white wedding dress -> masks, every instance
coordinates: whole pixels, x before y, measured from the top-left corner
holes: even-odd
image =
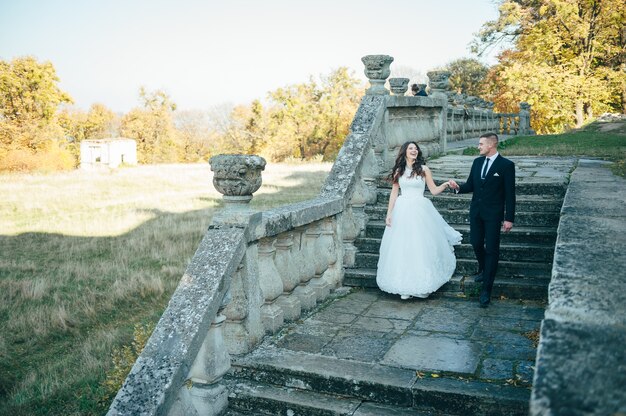
[[[460,244],[462,238],[461,234],[448,225],[435,208],[430,200],[424,197],[425,183],[421,176],[410,178],[410,169],[406,169],[404,175],[399,178],[400,193],[393,208],[391,227],[386,227],[381,242],[376,281],[381,290],[394,294],[425,298],[450,280],[456,267],[456,261],[453,245]]]

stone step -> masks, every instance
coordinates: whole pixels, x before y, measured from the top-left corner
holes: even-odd
[[[547,277],[523,278],[504,278],[500,277],[495,280],[492,293],[493,297],[498,298],[503,297],[509,299],[538,300],[547,300],[549,280]],[[469,278],[465,278],[460,275],[455,275],[435,293],[430,296],[457,296],[461,295],[470,296],[478,296],[480,288],[480,283],[476,283]],[[363,269],[349,268],[345,270],[343,285],[348,286],[370,288],[376,288],[376,269]]]
[[[507,261],[549,262],[552,262],[554,249],[554,246],[548,245],[528,243],[530,244],[501,244],[500,251],[500,259]],[[381,239],[373,238],[359,238],[355,241],[355,245],[358,249],[360,253],[378,254],[380,249]],[[474,259],[474,253],[472,245],[464,243],[455,247],[455,254],[457,258]]]
[[[522,226],[539,226],[544,227],[548,226],[557,227],[559,220],[559,212],[516,212],[515,217],[515,225]],[[468,210],[448,210],[442,209],[438,211],[444,219],[450,224],[469,224],[469,219]],[[370,220],[384,220],[386,216],[387,208],[379,205],[373,205],[365,207],[365,212]]]
[[[514,228],[508,233],[501,233],[501,244],[507,244],[532,243],[550,245],[554,246],[556,239],[557,231],[557,227],[525,227],[515,224]],[[373,220],[368,222],[365,232],[365,237],[370,238],[382,238],[385,227],[384,221],[378,220]],[[452,224],[453,227],[462,234],[464,243],[469,243],[469,235],[470,229],[469,224]]]
[[[562,198],[556,198],[551,196],[537,195],[521,195],[516,198],[516,212],[560,212],[563,200]],[[470,203],[472,196],[471,194],[458,195],[449,193],[443,193],[436,196],[426,193],[425,196],[430,199],[437,209],[446,209],[465,210],[469,209]],[[386,208],[388,203],[390,193],[390,189],[379,189],[378,193],[377,204]]]
[[[359,399],[353,399],[327,394],[322,394],[311,391],[271,385],[256,381],[248,381],[230,384],[229,395],[229,408],[264,415],[300,415],[323,416],[352,416],[361,403]]]
[[[500,249],[500,263],[507,262],[517,262],[525,264],[532,264],[543,263],[551,266],[553,255],[554,247],[534,244],[519,244],[513,245],[505,244],[501,244]],[[378,263],[379,255],[380,240],[376,239],[359,239],[357,243],[359,250],[356,255],[356,259],[355,263],[356,267],[367,267],[376,268]],[[464,260],[474,261],[475,257],[473,249],[470,244],[462,244],[455,247],[455,254],[457,261]]]
[[[520,197],[526,195],[539,195],[548,196],[556,198],[563,198],[567,188],[567,183],[543,182],[527,182],[521,183],[517,182],[515,187],[516,191],[516,196]],[[389,182],[381,178],[377,182],[378,189],[391,189],[392,184]],[[434,181],[439,184],[449,179],[450,178],[443,178],[435,176]],[[458,179],[457,182],[462,183],[467,179],[465,178],[461,179]]]
[[[546,278],[548,280],[551,275],[552,267],[552,263],[541,263],[506,261],[500,260],[496,277],[509,277],[513,278],[530,277]],[[477,263],[475,259],[471,258],[457,258],[457,265],[455,273],[466,276],[475,274],[477,270]],[[356,257],[355,268],[367,268],[376,269],[378,261],[378,254],[368,253],[357,253]]]
[[[227,376],[228,382],[232,387],[229,403],[237,410],[247,411],[255,408],[272,409],[278,414],[284,414],[276,406],[280,400],[296,414],[316,415],[338,414],[342,411],[358,411],[359,403],[364,400],[384,405],[389,410],[391,406],[397,406],[405,413],[410,407],[415,415],[425,415],[430,413],[456,415],[527,415],[530,390],[521,387],[505,386],[468,379],[460,380],[451,375],[438,378],[419,378],[415,370],[336,358],[315,354],[272,348],[258,350],[244,357],[237,357],[233,363],[233,371]],[[316,413],[310,400],[317,400],[316,407],[327,413]],[[306,409],[311,413],[298,413],[298,409]]]

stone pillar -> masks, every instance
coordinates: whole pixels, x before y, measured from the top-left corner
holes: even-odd
[[[252,219],[260,215],[250,208],[249,204],[255,192],[259,189],[262,183],[261,172],[266,164],[264,159],[255,155],[229,154],[220,154],[212,157],[209,162],[213,173],[213,184],[218,191],[223,194],[224,209],[219,211],[213,218],[213,225],[230,227],[234,226],[241,227],[249,226]],[[259,275],[257,246],[253,245],[248,248],[242,264],[237,272],[232,278],[230,294],[232,298],[232,302],[225,310],[227,321],[225,325],[225,336],[229,347],[233,353],[246,353],[257,342],[264,332],[260,314],[260,309],[263,303],[263,295],[259,286]]]
[[[441,112],[439,124],[440,134],[440,146],[441,152],[445,153],[447,149],[447,124],[448,120],[447,113],[448,92],[450,91],[450,83],[449,79],[451,74],[449,71],[442,70],[440,71],[430,71],[426,73],[429,81],[430,93],[430,97],[444,99],[446,104],[444,104]]]
[[[451,74],[449,71],[441,70],[439,71],[431,71],[427,72],[428,81],[430,89],[430,97],[435,98],[442,98],[447,100],[447,93],[450,88],[450,83],[449,79]]]
[[[394,59],[393,57],[386,55],[368,55],[361,58],[362,61],[365,66],[364,72],[366,76],[370,81],[371,87],[366,91],[366,95],[389,95],[389,90],[386,89],[384,83],[391,73],[389,68]]]
[[[168,416],[203,415],[218,415],[223,413],[228,405],[228,392],[226,388],[220,381],[230,368],[231,364],[230,356],[224,341],[223,329],[226,318],[221,312],[229,301],[229,296],[225,296],[221,306],[199,350],[195,360],[188,373],[188,382],[181,387],[177,398],[168,412]]]
[[[409,78],[390,78],[389,81],[390,88],[394,95],[404,96],[408,89],[408,84],[410,80]]]
[[[520,121],[519,130],[519,134],[524,135],[532,134],[530,123],[530,111],[531,105],[525,102],[521,102],[519,105],[520,109],[519,115]]]

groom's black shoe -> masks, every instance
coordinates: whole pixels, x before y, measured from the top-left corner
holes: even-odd
[[[483,272],[481,271],[476,274],[472,276],[474,282],[482,282],[484,279]]]
[[[484,292],[480,294],[479,299],[479,306],[482,308],[487,308],[490,302],[490,295]]]

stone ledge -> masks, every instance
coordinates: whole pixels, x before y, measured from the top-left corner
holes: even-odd
[[[448,105],[445,99],[420,96],[389,96],[386,105],[389,109],[389,107],[443,107]]]
[[[571,176],[571,181],[565,196],[557,236],[551,282],[549,288],[549,305],[542,326],[531,403],[531,415],[604,415],[626,413],[626,396],[623,389],[626,384],[626,282],[626,254],[623,249],[626,244],[626,213],[623,208],[626,194],[626,179],[611,174],[606,162],[581,159]]]
[[[610,415],[626,412],[626,395],[623,390],[626,385],[626,327],[610,327],[569,322],[558,322],[547,318],[542,324],[541,333],[541,343],[538,350],[535,376],[531,404],[531,415]]]
[[[260,222],[250,234],[247,241],[253,241],[262,238],[276,235],[281,233],[337,214],[343,211],[344,205],[342,198],[325,198],[319,197],[317,198],[292,204],[269,210],[263,212]]]
[[[165,414],[172,404],[185,380],[213,320],[220,306],[230,280],[245,253],[244,230],[236,228],[207,231],[161,318],[142,352],[115,398],[107,415]]]

